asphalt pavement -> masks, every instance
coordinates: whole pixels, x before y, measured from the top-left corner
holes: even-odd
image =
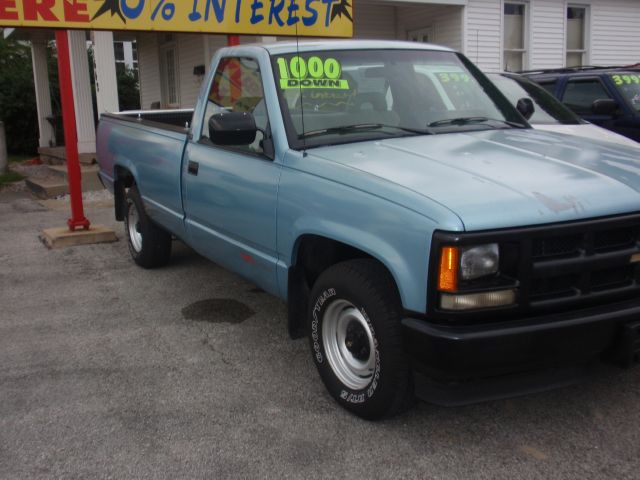
[[[360,420],[338,407],[325,391],[312,362],[306,341],[288,339],[284,303],[201,257],[177,241],[171,264],[159,270],[143,270],[130,261],[122,227],[103,203],[86,209],[90,221],[116,227],[120,242],[48,251],[37,237],[43,228],[63,226],[68,216],[66,205],[42,204],[22,193],[0,193],[0,479],[54,478],[278,478],[555,479],[640,479],[640,368],[628,370],[605,369],[588,382],[550,392],[456,408],[444,408],[421,403],[404,415],[377,423]]]

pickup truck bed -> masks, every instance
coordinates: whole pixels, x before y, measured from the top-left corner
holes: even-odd
[[[133,150],[139,153],[135,165],[129,164],[128,168],[135,172],[138,187],[143,193],[148,214],[178,237],[184,238],[181,183],[179,179],[181,175],[181,161],[193,112],[186,110],[139,111],[116,114],[103,114],[101,121],[102,128],[99,132],[99,143],[102,136],[108,136],[109,153],[101,156],[102,173],[105,183],[113,185],[114,179],[106,175],[105,171],[116,172],[115,158],[123,159],[128,158]],[[128,128],[113,128],[117,124],[126,125]],[[145,149],[139,149],[144,143]]]

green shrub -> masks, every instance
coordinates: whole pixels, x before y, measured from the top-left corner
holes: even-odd
[[[4,39],[0,34],[0,118],[5,125],[8,152],[14,153],[35,154],[38,146],[38,126],[30,47],[22,43],[10,39]]]

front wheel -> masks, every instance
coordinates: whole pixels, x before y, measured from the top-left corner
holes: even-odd
[[[363,418],[376,419],[394,415],[408,407],[413,397],[409,367],[403,349],[400,324],[401,305],[395,284],[390,274],[379,262],[369,259],[360,259],[340,263],[322,273],[312,289],[309,315],[310,331],[310,341],[314,362],[326,387],[335,400],[346,409]]]
[[[158,267],[167,264],[170,258],[172,239],[171,235],[153,222],[145,212],[142,200],[136,185],[132,185],[126,193],[125,232],[127,236],[129,251],[134,261],[140,266],[146,268]]]

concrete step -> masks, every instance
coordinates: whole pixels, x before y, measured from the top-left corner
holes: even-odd
[[[81,166],[82,188],[83,191],[90,191],[101,190],[104,188],[98,176],[99,166],[95,165],[89,166]],[[56,176],[62,179],[67,183],[68,174],[66,165],[59,166],[55,165],[56,166],[49,166],[49,170],[54,174],[51,176]]]
[[[65,160],[64,159],[59,157],[41,153],[39,155],[41,163],[47,165],[64,165]]]
[[[56,177],[48,177],[46,178],[26,178],[25,181],[27,187],[37,196],[44,199],[53,198],[68,193],[68,185],[64,180]]]
[[[54,165],[64,165],[66,160],[66,151],[64,147],[40,147],[38,150],[41,161],[45,164]],[[79,161],[81,165],[93,165],[97,163],[96,157],[96,153],[81,153],[79,156]]]
[[[28,188],[37,196],[44,199],[54,198],[68,193],[68,177],[66,165],[48,165],[41,167],[36,176],[27,176],[25,181]],[[81,166],[81,173],[82,181],[81,186],[83,192],[103,190],[104,188],[98,177],[99,166],[95,165],[90,166]]]

